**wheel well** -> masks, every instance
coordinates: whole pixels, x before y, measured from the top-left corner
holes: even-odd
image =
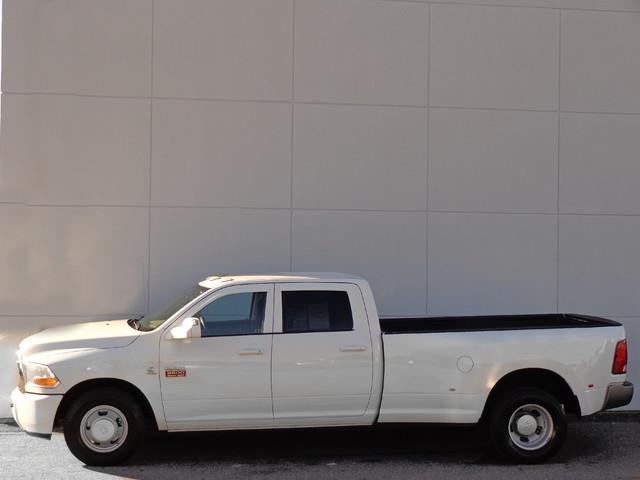
[[[92,389],[106,387],[118,389],[131,395],[138,402],[144,412],[147,428],[156,432],[158,428],[154,412],[148,400],[141,390],[134,385],[124,380],[112,378],[101,378],[88,380],[75,385],[69,391],[65,393],[56,413],[54,424],[57,428],[62,425],[66,412],[69,407],[78,396]]]
[[[558,374],[552,371],[543,369],[522,369],[510,373],[501,378],[493,387],[488,397],[482,414],[481,421],[485,419],[495,403],[505,392],[514,388],[523,387],[535,387],[545,391],[551,394],[563,404],[566,412],[580,416],[580,406],[577,398],[565,380]]]

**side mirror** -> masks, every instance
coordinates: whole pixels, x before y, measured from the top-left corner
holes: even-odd
[[[169,338],[174,339],[184,339],[197,338],[201,337],[200,320],[194,317],[187,317],[178,326],[171,328]]]

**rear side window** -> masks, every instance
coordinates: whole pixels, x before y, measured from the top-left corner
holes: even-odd
[[[283,318],[283,333],[290,333],[353,330],[353,321],[351,308],[347,292],[341,291],[326,291],[290,291],[282,292]]]
[[[203,337],[259,334],[263,332],[263,325],[265,313],[266,295],[265,291],[256,293],[246,293],[230,294],[217,299],[202,309],[197,315],[201,320],[202,332]]]

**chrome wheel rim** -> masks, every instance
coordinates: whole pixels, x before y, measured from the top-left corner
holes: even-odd
[[[533,451],[544,447],[550,442],[554,434],[554,423],[553,418],[547,409],[537,404],[527,404],[519,407],[514,411],[510,418],[508,425],[509,435],[511,440],[518,448],[528,451]]]
[[[108,405],[99,405],[86,412],[80,423],[80,436],[83,443],[86,447],[95,452],[102,453],[107,453],[112,452],[119,448],[126,440],[128,433],[128,423],[126,418],[122,412],[115,407]]]

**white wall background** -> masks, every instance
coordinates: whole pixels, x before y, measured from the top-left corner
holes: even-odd
[[[383,314],[470,314],[575,311],[618,318],[627,326],[632,358],[631,378],[640,381],[640,0],[465,0],[432,2],[381,0],[4,0],[1,142],[0,146],[0,396],[6,398],[14,383],[14,353],[19,337],[51,325],[142,314],[207,274],[302,270],[337,270],[361,274],[372,281]],[[5,400],[0,400],[0,416],[8,416]]]

